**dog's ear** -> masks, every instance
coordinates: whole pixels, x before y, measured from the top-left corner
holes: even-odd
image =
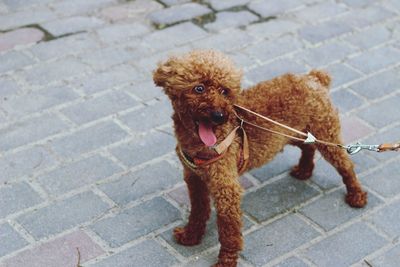
[[[167,60],[167,61],[159,63],[157,68],[153,73],[153,80],[156,85],[164,88],[165,90],[168,85],[168,80],[176,74],[175,67],[174,68],[176,59],[172,57]]]

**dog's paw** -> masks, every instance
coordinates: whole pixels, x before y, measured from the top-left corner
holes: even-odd
[[[312,175],[313,170],[311,167],[311,170],[305,170],[304,168],[300,168],[299,165],[297,165],[293,167],[290,173],[290,175],[299,180],[305,180],[309,179]]]
[[[346,201],[351,207],[360,208],[364,207],[367,203],[367,192],[357,191],[359,192],[349,193],[346,196]]]
[[[201,240],[201,237],[197,234],[192,231],[188,231],[186,227],[176,227],[173,232],[175,240],[180,244],[187,246],[193,246],[199,244]]]

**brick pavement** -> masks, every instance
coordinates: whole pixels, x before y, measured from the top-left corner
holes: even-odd
[[[215,218],[210,220],[208,232],[202,244],[191,248],[179,246],[172,240],[171,231],[176,226],[184,224],[188,214],[187,192],[181,177],[181,168],[174,153],[170,105],[162,93],[151,81],[151,72],[157,62],[172,52],[181,52],[196,48],[215,48],[228,52],[245,71],[245,86],[288,71],[304,72],[314,67],[327,69],[333,76],[332,98],[342,114],[344,140],[372,142],[400,140],[400,65],[400,5],[398,0],[264,0],[200,1],[178,0],[0,0],[0,266],[77,266],[79,249],[81,266],[206,266],[214,262],[218,251]],[[295,148],[288,148],[268,165],[243,176],[241,181],[246,190],[243,201],[245,248],[240,257],[240,266],[400,266],[400,210],[400,153],[376,154],[367,151],[353,157],[358,174],[370,196],[370,202],[366,208],[358,210],[349,208],[343,201],[344,189],[339,177],[328,163],[319,158],[313,178],[305,183],[288,177],[288,170],[297,160],[299,153]]]

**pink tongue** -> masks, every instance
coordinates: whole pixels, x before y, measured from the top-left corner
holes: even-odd
[[[202,142],[207,146],[213,146],[217,141],[217,139],[214,133],[211,125],[209,124],[204,123],[200,122],[199,125],[199,135]]]

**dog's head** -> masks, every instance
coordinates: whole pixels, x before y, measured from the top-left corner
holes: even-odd
[[[166,62],[160,63],[154,72],[153,77],[155,84],[162,87],[167,95],[170,99],[177,115],[187,128],[196,129],[201,140],[205,145],[210,146],[214,145],[217,141],[216,132],[218,127],[223,127],[224,124],[235,119],[233,115],[235,99],[240,90],[240,86],[242,74],[241,70],[237,69],[231,60],[223,54],[219,52],[211,50],[200,50],[188,53],[178,57],[171,57]]]

